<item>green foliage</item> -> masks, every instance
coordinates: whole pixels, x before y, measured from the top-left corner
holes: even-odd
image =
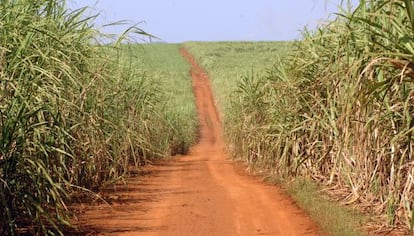
[[[38,1],[34,4],[28,1],[0,1],[1,23],[0,43],[1,51],[1,66],[0,70],[1,88],[0,112],[1,118],[0,190],[1,194],[0,209],[1,233],[14,235],[18,226],[32,224],[34,233],[53,233],[59,232],[57,224],[69,225],[64,202],[67,197],[67,177],[70,172],[73,155],[69,148],[71,121],[68,117],[68,113],[73,110],[72,104],[67,104],[68,110],[57,109],[61,104],[66,103],[65,93],[78,88],[74,80],[88,59],[88,54],[91,50],[79,41],[88,42],[93,32],[86,29],[75,35],[71,32],[83,28],[84,24],[77,25],[79,12],[66,13],[59,3],[48,1]]]
[[[403,224],[408,227],[412,221],[412,205],[414,182],[413,149],[413,112],[414,44],[412,38],[414,34],[412,2],[403,0],[392,1],[361,1],[353,12],[342,11],[335,20],[313,32],[305,31],[302,40],[296,43],[292,54],[278,62],[263,75],[250,75],[243,79],[233,99],[228,136],[231,147],[235,147],[235,155],[240,155],[252,165],[258,165],[283,178],[291,178],[297,176],[305,176],[336,189],[340,189],[342,200],[347,204],[369,205],[371,211],[381,212],[389,225]]]
[[[163,108],[169,104],[163,94],[163,87],[152,82],[153,78],[134,63],[134,59],[143,55],[137,50],[132,51],[119,44],[126,38],[121,38],[114,44],[103,46],[96,45],[96,37],[103,37],[91,27],[93,18],[83,16],[85,9],[70,11],[65,8],[65,1],[49,0],[30,1],[26,0],[1,0],[0,5],[0,192],[0,235],[13,235],[24,233],[39,235],[62,235],[65,229],[70,228],[71,212],[66,208],[72,194],[82,189],[97,190],[121,178],[127,174],[131,164],[142,165],[154,159],[176,153],[182,143],[187,148],[193,136],[189,135],[182,141],[178,135],[188,132],[180,129],[181,116],[173,122]],[[133,27],[129,31],[149,36],[144,32]]]
[[[356,211],[337,204],[337,202],[324,198],[320,196],[320,188],[314,183],[308,180],[299,178],[290,182],[287,187],[289,195],[293,196],[297,204],[303,209],[317,222],[324,232],[330,233],[328,235],[347,236],[358,236],[367,235],[360,230],[362,223],[366,223],[366,219],[360,216]]]
[[[169,136],[170,144],[171,154],[185,154],[189,149],[191,145],[195,143],[197,131],[197,116],[189,71],[191,67],[179,53],[181,45],[175,44],[146,44],[137,46],[133,50],[144,52],[144,57],[136,61],[138,67],[142,67],[153,80],[162,90],[161,99],[166,102],[161,108],[167,122],[171,125],[172,129],[160,135]]]

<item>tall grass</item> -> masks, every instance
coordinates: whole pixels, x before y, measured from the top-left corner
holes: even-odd
[[[361,1],[352,12],[342,11],[337,18],[313,32],[305,31],[302,40],[297,42],[292,56],[286,57],[269,69],[265,76],[248,75],[243,78],[233,99],[230,131],[228,137],[235,154],[239,155],[253,166],[260,166],[283,178],[304,176],[326,185],[346,204],[356,204],[382,216],[388,226],[403,225],[413,230],[414,169],[413,148],[413,100],[414,20],[413,2],[408,0],[386,0],[382,1]]]
[[[161,100],[166,101],[162,108],[162,113],[167,121],[173,129],[161,135],[170,137],[170,144],[171,154],[179,154],[186,153],[189,149],[191,145],[195,143],[197,131],[197,117],[190,75],[190,66],[180,54],[179,51],[181,44],[146,44],[132,47],[131,50],[137,50],[145,54],[137,60],[137,66],[142,67],[146,72],[148,76],[153,78],[153,81],[162,89]]]
[[[161,108],[164,103],[159,86],[154,85],[144,72],[133,65],[127,48],[114,45],[98,46],[95,39],[101,34],[92,28],[93,17],[84,17],[85,8],[69,12],[65,6],[65,1],[55,0],[1,0],[0,5],[0,208],[0,235],[15,235],[22,233],[49,235],[62,235],[65,229],[71,227],[71,214],[67,206],[72,195],[80,190],[96,190],[125,176],[128,172],[130,164],[142,165],[154,158],[163,157],[171,152],[171,132],[177,128],[167,120]],[[136,28],[130,28],[141,34],[146,33]]]

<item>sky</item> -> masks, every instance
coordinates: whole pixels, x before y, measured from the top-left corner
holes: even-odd
[[[99,26],[122,20],[128,21],[128,25],[139,24],[136,26],[157,37],[162,41],[170,43],[178,43],[188,41],[271,41],[300,39],[301,31],[306,26],[312,29],[318,24],[323,24],[329,16],[333,17],[333,13],[338,12],[338,5],[342,0],[202,0],[116,0],[68,0],[68,6],[73,9],[89,6],[88,14],[94,14],[99,13],[99,17],[95,21],[95,26],[107,33],[120,34],[128,26],[109,27],[103,28]]]

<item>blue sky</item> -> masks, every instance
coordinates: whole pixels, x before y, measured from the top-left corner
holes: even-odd
[[[188,41],[211,41],[242,40],[255,41],[286,40],[299,39],[300,31],[306,26],[313,28],[333,13],[338,11],[337,7],[341,0],[202,0],[147,0],[143,1],[133,0],[68,0],[69,7],[74,8],[90,6],[90,13],[101,13],[96,22],[96,27],[120,20],[127,20],[130,24],[139,23],[139,27],[169,43],[174,43]],[[103,30],[110,33],[119,33],[123,30],[119,27],[111,27]]]

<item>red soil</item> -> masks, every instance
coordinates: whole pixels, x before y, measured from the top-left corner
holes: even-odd
[[[314,222],[294,204],[295,203],[277,187],[264,183],[257,178],[246,174],[241,167],[231,162],[225,152],[220,119],[214,102],[207,75],[184,48],[181,53],[188,60],[192,67],[193,88],[199,115],[200,131],[200,139],[198,144],[193,147],[188,155],[157,163],[147,168],[147,172],[144,176],[128,179],[127,187],[120,188],[112,194],[111,207],[106,205],[88,206],[84,214],[80,217],[80,221],[87,229],[91,229],[98,235],[211,235],[316,235],[321,234]]]

